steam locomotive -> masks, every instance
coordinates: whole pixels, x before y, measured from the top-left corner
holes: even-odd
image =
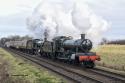
[[[92,46],[92,42],[88,39],[85,39],[85,34],[81,34],[81,39],[74,39],[71,37],[64,36],[60,36],[53,38],[53,40],[52,41],[48,41],[46,37],[44,40],[45,41],[43,41],[39,39],[28,40],[16,41],[10,41],[5,43],[5,46],[17,49],[23,51],[28,52],[26,53],[39,54],[42,56],[50,58],[56,60],[67,62],[73,64],[79,64],[85,67],[89,68],[93,68],[95,65],[94,61],[95,62],[97,59],[99,62],[100,58],[96,53],[92,52],[89,51],[91,50],[93,45]]]

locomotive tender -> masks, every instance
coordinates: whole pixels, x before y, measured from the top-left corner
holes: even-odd
[[[17,49],[21,49],[26,50],[24,51],[29,53],[36,54],[41,54],[39,55],[43,56],[56,60],[67,62],[73,64],[79,64],[85,67],[93,68],[95,65],[94,61],[95,62],[97,59],[99,62],[100,58],[96,53],[90,52],[90,51],[92,48],[92,43],[89,39],[85,39],[85,34],[81,34],[81,39],[73,39],[72,37],[62,36],[58,36],[54,38],[53,39],[52,41],[48,41],[46,37],[44,40],[45,41],[42,41],[38,39],[24,41],[18,41],[19,42],[21,43],[17,44],[16,43],[17,41],[12,41],[14,42],[10,41],[5,43],[10,47],[13,47]],[[25,44],[24,46],[22,45]],[[12,43],[14,44],[11,44]]]

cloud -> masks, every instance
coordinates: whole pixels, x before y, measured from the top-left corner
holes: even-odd
[[[31,0],[33,1],[29,0],[0,0],[0,16],[7,16],[15,14],[26,11],[28,11],[32,10],[32,8],[36,6],[41,0]]]
[[[31,0],[33,1],[29,0],[20,0],[22,1],[18,0],[0,0],[0,37],[10,35],[14,35],[14,34],[18,35],[22,35],[29,34],[28,29],[27,31],[25,24],[26,26],[26,19],[29,15],[30,13],[31,15],[32,9],[34,9],[39,2],[40,1],[42,0]]]
[[[11,14],[14,14],[19,12],[19,10],[17,10],[17,8],[18,0],[0,0],[0,16],[7,16]]]
[[[26,34],[28,33],[25,25],[25,19],[31,14],[34,9],[42,0],[0,0],[0,32],[1,33],[0,35],[4,35],[9,33],[22,34]],[[88,4],[88,5],[96,14],[101,16],[105,19],[111,22],[112,26],[110,27],[112,27],[109,31],[105,33],[104,37],[117,38],[115,36],[120,37],[119,36],[119,35],[123,35],[125,32],[124,33],[125,21],[125,0],[82,0]],[[67,3],[67,7],[68,5],[68,1],[70,0],[65,0],[65,3]],[[20,33],[19,31],[20,28]],[[61,0],[57,0],[59,1]],[[112,35],[116,35],[114,36]],[[121,38],[123,38],[122,36]]]
[[[113,39],[123,38],[125,37],[121,35],[125,35],[125,23],[124,25],[125,21],[125,0],[85,0],[86,2],[87,4],[88,2],[89,7],[91,7],[96,14],[99,15],[103,16],[103,18],[104,18],[110,22],[112,24],[110,30],[105,33],[104,37],[106,37],[110,39],[110,38]]]

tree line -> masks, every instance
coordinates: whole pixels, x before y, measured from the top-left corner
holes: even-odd
[[[121,40],[114,40],[110,41],[105,38],[103,38],[100,44],[102,45],[105,44],[114,44],[121,45],[125,45],[125,39]]]
[[[6,41],[13,41],[24,40],[26,40],[24,39],[29,40],[34,38],[27,35],[23,36],[16,35],[14,36],[10,36],[1,38],[0,41],[0,45],[4,45]],[[102,38],[102,42],[101,40],[100,45],[108,44],[112,44],[125,45],[125,40],[116,40],[110,41],[105,38]]]
[[[31,39],[33,38],[27,35],[23,36],[15,35],[14,36],[10,36],[1,38],[0,41],[1,46],[2,45],[6,44],[4,43],[8,41],[14,41],[23,40],[27,39],[25,40]]]

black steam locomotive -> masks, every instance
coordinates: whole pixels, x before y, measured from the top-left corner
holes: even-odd
[[[44,40],[44,41],[37,39],[33,40],[13,41],[6,42],[5,45],[8,47],[12,47],[17,49],[24,50],[26,52],[34,54],[41,54],[39,55],[43,56],[56,60],[64,61],[72,64],[80,64],[85,67],[93,68],[95,66],[94,62],[97,60],[100,60],[100,57],[94,53],[89,51],[92,49],[92,43],[89,39],[85,39],[85,34],[81,34],[81,39],[76,39],[75,41],[72,37],[60,36],[53,38],[53,40],[52,41],[48,41],[46,37]]]

